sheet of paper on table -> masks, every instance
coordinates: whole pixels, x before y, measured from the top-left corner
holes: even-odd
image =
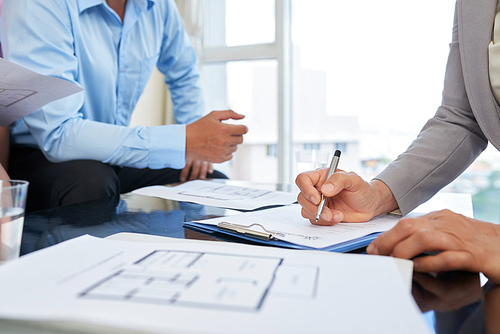
[[[141,188],[133,191],[133,193],[148,196],[181,201],[192,202],[200,204],[239,210],[253,210],[259,208],[273,206],[290,204],[296,201],[297,195],[289,192],[267,190],[252,188],[230,185],[214,181],[202,180],[194,180],[175,186],[153,186]]]
[[[302,218],[300,205],[296,204],[276,208],[198,221],[203,224],[214,225],[223,222],[248,226],[254,223],[258,223],[268,230],[276,233],[276,239],[299,245],[319,249],[349,241],[377,232],[387,231],[397,224],[402,217],[390,214],[379,216],[366,223],[341,223],[334,226],[321,226],[313,225],[306,219]],[[438,193],[434,197],[411,212],[408,217],[416,216],[442,209],[449,209],[467,216],[473,217],[472,203],[470,194],[450,193]],[[263,231],[259,226],[255,226],[250,229],[257,231]]]
[[[166,243],[170,244],[179,243],[184,243],[185,239],[176,238],[161,236],[151,235],[140,233],[120,232],[106,237],[106,239],[114,240],[131,241],[137,242],[158,243]],[[413,278],[413,262],[402,259],[394,258],[396,264],[403,280],[407,287],[407,291],[411,291]],[[227,251],[231,251],[233,247],[232,243],[226,242],[217,244],[221,247],[225,247]]]
[[[18,260],[0,266],[0,318],[51,324],[85,323],[90,328],[115,328],[117,333],[136,331],[154,333],[266,333],[270,332],[295,333],[431,333],[421,313],[398,272],[394,259],[386,257],[293,250],[227,243],[187,240],[181,243],[146,243],[110,240],[82,236],[24,256]]]
[[[65,80],[39,74],[4,59],[0,57],[0,126],[5,126],[43,106],[48,103],[76,93],[82,91],[83,89]]]

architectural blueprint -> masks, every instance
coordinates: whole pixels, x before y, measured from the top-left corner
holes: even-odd
[[[297,194],[287,192],[244,187],[222,183],[216,181],[198,180],[194,180],[175,186],[153,186],[141,188],[133,191],[133,193],[142,195],[195,203],[240,210],[253,210],[258,208],[290,204],[296,201]]]
[[[43,106],[48,103],[76,93],[83,89],[65,80],[39,74],[4,59],[0,57],[0,126],[5,126]]]
[[[84,323],[86,332],[96,333],[96,328],[107,327],[106,333],[243,333],[379,333],[429,333],[420,311],[411,296],[393,259],[389,257],[293,250],[218,242],[165,239],[163,243],[108,240],[87,236],[82,236],[27,255],[0,267],[0,327],[4,318],[39,322],[41,326],[67,324],[67,329],[75,321],[81,329]]]
[[[211,253],[157,250],[149,254],[126,269],[120,270],[82,292],[80,296],[84,298],[109,299],[135,302],[169,304],[174,304],[180,306],[235,309],[249,311],[257,311],[263,303],[266,293],[270,288],[276,272],[282,261],[280,258],[243,256]]]

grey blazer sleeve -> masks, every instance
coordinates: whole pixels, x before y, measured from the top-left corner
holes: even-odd
[[[466,91],[461,58],[459,40],[459,23],[456,9],[451,45],[446,70],[442,102],[434,117],[427,122],[416,139],[406,151],[402,154],[375,178],[384,182],[390,188],[398,203],[401,211],[404,216],[416,207],[427,200],[462,173],[486,147],[488,141],[480,128],[472,111]]]

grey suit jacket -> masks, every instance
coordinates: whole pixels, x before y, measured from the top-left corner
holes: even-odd
[[[376,178],[387,184],[393,193],[404,215],[431,197],[438,191],[461,174],[487,146],[488,141],[496,148],[500,150],[500,109],[491,90],[489,78],[488,46],[492,38],[494,19],[496,11],[497,0],[457,0],[452,41],[446,71],[442,102],[434,117],[428,121],[416,139],[407,150],[402,154],[381,173]]]

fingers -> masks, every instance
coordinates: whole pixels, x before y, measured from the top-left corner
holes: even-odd
[[[243,136],[248,130],[246,126],[242,125],[225,124],[220,121],[231,118],[238,119],[245,117],[230,110],[216,111],[190,124],[186,125],[186,155],[198,160],[220,163],[231,159],[233,153],[237,150],[237,146],[243,142]]]
[[[425,256],[414,259],[414,270],[418,272],[440,272],[462,270],[475,271],[479,271],[473,266],[474,260],[470,253],[462,251],[445,251],[435,255]]]
[[[191,166],[193,162],[193,159],[189,157],[186,157],[186,161],[185,166],[181,171],[179,178],[180,182],[186,182],[189,175],[191,170]]]
[[[321,225],[334,225],[342,221],[359,222],[368,220],[373,216],[370,210],[365,210],[375,203],[373,187],[356,174],[347,172],[340,170],[330,176],[327,182],[326,177],[328,172],[327,168],[298,174],[300,175],[296,179],[296,183],[300,190],[302,197],[298,197],[298,201],[304,208],[303,216],[308,219],[314,224]],[[325,206],[317,223],[315,220],[316,211],[321,200],[321,193],[325,194],[326,200]]]
[[[400,258],[410,259],[423,253],[432,253],[447,250],[453,250],[457,249],[456,239],[446,233],[439,231],[428,229],[420,229],[410,236],[397,244],[392,251],[391,255]]]
[[[367,253],[385,255],[390,255],[398,258],[413,259],[414,263],[414,270],[421,272],[436,272],[456,270],[471,270],[470,264],[474,262],[469,252],[459,250],[460,246],[453,235],[439,230],[440,222],[427,220],[416,218],[407,218],[402,220],[392,229],[382,234],[367,247]],[[434,255],[428,255],[415,258],[415,257],[425,252],[441,252]]]
[[[234,134],[232,130],[233,129],[224,129],[226,130],[221,130],[221,132],[226,132],[225,137],[222,138],[222,145],[227,146],[234,146],[236,150],[236,146],[242,143],[243,143],[243,135]],[[225,124],[223,126],[225,127],[234,126]],[[245,125],[243,127],[246,129]]]
[[[191,171],[189,176],[189,180],[195,180],[199,178],[200,178],[201,174],[200,175],[201,167],[201,166],[203,162],[199,160],[194,160],[192,165],[191,167]]]
[[[233,158],[233,154],[232,153],[228,153],[224,155],[221,158],[217,159],[213,159],[213,162],[216,163],[220,163],[231,160]],[[232,152],[236,151],[236,149],[232,151]]]
[[[190,180],[200,179],[203,180],[207,179],[208,162],[198,160],[194,165],[190,176]]]
[[[327,170],[321,170],[311,171],[299,174],[296,179],[296,184],[299,188],[301,192],[299,194],[297,198],[298,203],[302,206],[302,216],[310,221],[311,223],[316,224],[316,220],[315,219],[318,206],[321,200],[321,194],[317,188],[326,177]]]
[[[336,225],[342,221],[343,217],[342,212],[332,211],[325,203],[325,206],[319,220],[317,221],[315,219],[318,207],[318,205],[316,205],[307,200],[301,192],[297,198],[298,203],[302,206],[301,214],[303,218],[309,219],[310,222],[315,225],[328,226]]]
[[[231,110],[223,110],[221,111],[213,111],[207,116],[209,117],[211,116],[218,121],[228,120],[230,119],[239,120],[245,118],[245,116],[237,113]],[[228,124],[223,124],[225,131],[232,136],[242,136],[248,132],[248,128],[244,125]],[[241,142],[237,142],[237,144],[242,144],[242,137]]]
[[[237,136],[241,137],[242,136],[248,132],[248,128],[244,125],[228,124],[222,124],[229,130],[227,130],[231,135],[232,136]]]
[[[188,180],[188,176],[190,180],[202,179],[203,180],[207,178],[207,174],[211,174],[214,170],[212,164],[205,161],[198,160],[187,157],[185,167],[181,171],[179,178],[182,183]]]
[[[411,218],[402,218],[397,224],[397,225],[390,230],[382,234],[373,241],[366,249],[368,253],[378,255],[387,255],[391,254],[395,246],[415,232],[419,227],[417,227],[415,219]]]
[[[231,119],[239,120],[244,118],[245,116],[237,113],[232,110],[221,110],[219,111],[212,111],[209,115],[219,120],[219,121]]]
[[[342,190],[354,191],[358,190],[360,186],[365,184],[365,181],[360,178],[357,174],[338,170],[337,172],[332,174],[329,179],[325,181],[321,188],[321,192],[325,195],[329,197],[335,196],[337,194]]]
[[[326,179],[327,172],[326,168],[321,170],[311,171],[299,174],[297,177],[295,182],[300,190],[303,197],[308,201],[317,206],[320,202],[321,198],[321,193],[316,188],[322,185],[321,179],[322,180]]]

